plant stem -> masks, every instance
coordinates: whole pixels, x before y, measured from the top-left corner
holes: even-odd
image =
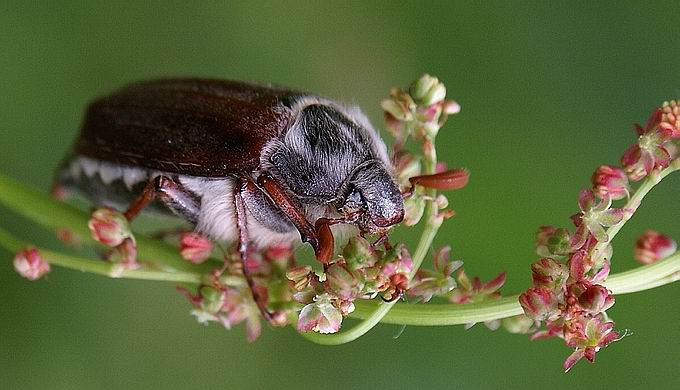
[[[441,326],[465,324],[504,318],[522,314],[522,309],[518,302],[518,294],[493,301],[471,304],[435,304],[431,303],[418,305],[399,303],[388,306],[392,309],[379,320],[383,323],[418,326]],[[605,285],[616,294],[623,294],[643,291],[680,280],[680,251],[664,260],[610,276]],[[38,248],[40,253],[50,264],[81,271],[107,276],[111,276],[111,265],[105,262],[85,259],[62,254]],[[204,274],[197,272],[169,272],[144,269],[124,271],[119,277],[137,279],[198,284],[206,282]],[[386,304],[363,300],[355,302],[356,309],[350,316],[354,318],[363,319],[371,317],[377,311],[381,313]],[[26,246],[26,244],[0,229],[0,246],[14,252]],[[243,278],[227,276],[222,279],[223,283],[233,286],[243,286]],[[322,342],[330,337],[327,335],[318,335]],[[302,335],[317,335],[311,333]]]
[[[17,213],[49,229],[54,230],[65,228],[82,237],[90,237],[88,226],[89,215],[74,206],[58,201],[7,176],[0,174],[0,202]],[[135,234],[135,239],[138,245],[138,257],[143,261],[154,263],[157,267],[169,272],[190,272],[198,270],[195,265],[184,260],[176,249],[170,245],[159,240],[150,238],[140,234]],[[208,271],[209,265],[204,263],[200,267]]]
[[[480,303],[466,304],[426,304],[416,305],[400,304],[395,306],[393,310],[382,319],[383,323],[418,326],[439,326],[456,325],[500,319],[517,315],[524,313],[518,302],[518,294],[497,300]],[[618,274],[611,275],[605,284],[615,294],[632,293],[649,289],[673,282],[680,279],[680,252],[661,261]],[[356,309],[351,317],[362,318],[372,311],[376,305],[373,301],[361,301],[355,303]]]
[[[143,268],[137,269],[118,269],[114,263],[103,261],[98,261],[86,259],[39,248],[39,252],[42,258],[50,264],[70,269],[116,278],[121,278],[196,284],[210,284],[212,281],[208,275],[197,272],[169,272],[162,270],[152,268],[145,264],[142,264]],[[3,247],[12,252],[16,252],[28,246],[27,244],[17,239],[2,229],[0,229],[0,247]],[[242,278],[231,276],[222,276],[220,279],[222,283],[232,286],[243,286],[245,283]]]

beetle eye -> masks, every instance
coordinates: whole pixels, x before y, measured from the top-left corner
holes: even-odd
[[[341,208],[343,212],[350,213],[355,212],[361,210],[363,205],[363,198],[360,192],[354,187],[350,192],[345,199]]]
[[[362,202],[362,197],[359,191],[355,188],[350,192],[350,193],[347,198],[346,203],[350,202],[352,203],[361,204]]]

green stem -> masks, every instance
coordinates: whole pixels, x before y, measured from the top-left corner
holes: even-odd
[[[497,300],[480,303],[464,304],[421,304],[417,305],[399,304],[382,319],[383,323],[418,326],[441,326],[456,325],[500,319],[517,315],[524,313],[518,302],[518,294]],[[611,275],[605,285],[615,294],[626,294],[646,290],[676,281],[680,278],[680,252],[654,264],[639,267],[635,269],[618,274]],[[357,318],[363,318],[375,308],[376,303],[372,301],[361,301],[355,303],[356,309],[351,316]]]
[[[299,333],[305,338],[316,343],[324,345],[339,345],[353,341],[365,334],[384,319],[396,305],[396,301],[374,303],[369,310],[364,310],[363,316],[352,315],[363,320],[349,330],[343,330],[338,333],[326,335],[311,332]],[[424,213],[425,226],[415,252],[412,257],[413,261],[413,268],[409,275],[409,281],[413,278],[421,265],[431,246],[441,224],[441,220],[437,217],[438,211],[434,202],[428,201]],[[424,141],[424,174],[432,174],[436,172],[436,151],[434,140],[429,138]],[[424,194],[432,199],[436,198],[436,189],[427,189]]]
[[[385,314],[379,321],[383,323],[418,326],[439,326],[456,325],[500,319],[522,314],[522,309],[518,302],[518,295],[487,302],[468,304],[414,304],[398,303],[390,306],[392,310]],[[605,284],[616,294],[623,294],[643,291],[677,281],[680,277],[680,251],[673,255],[655,263],[610,276]],[[40,253],[50,264],[81,271],[107,276],[111,276],[111,264],[103,262],[85,259],[57,253],[39,248]],[[162,271],[140,269],[124,271],[119,277],[128,278],[197,284],[206,282],[204,274],[197,272],[170,273]],[[363,300],[355,302],[356,309],[350,316],[359,319],[367,319],[386,304]],[[0,246],[14,252],[26,246],[26,244],[0,229]],[[223,283],[234,286],[242,286],[245,282],[239,277],[223,277]],[[330,336],[319,336],[323,341]],[[302,335],[313,335],[311,332]]]
[[[91,273],[116,278],[122,278],[194,284],[207,284],[211,283],[210,277],[198,272],[168,272],[164,270],[155,269],[145,264],[141,264],[143,268],[135,269],[120,269],[116,267],[116,264],[104,261],[96,261],[56,252],[41,248],[39,248],[39,252],[42,258],[50,264],[83,272]],[[12,252],[16,252],[30,245],[14,237],[2,229],[0,229],[0,247],[3,247]],[[230,276],[222,276],[220,279],[222,283],[232,286],[242,286],[246,284],[242,278]]]
[[[82,237],[90,237],[88,226],[89,215],[78,209],[68,204],[54,200],[45,194],[24,185],[16,180],[0,174],[0,202],[17,213],[49,229],[54,230],[65,228]],[[184,260],[176,249],[167,243],[138,234],[134,234],[138,247],[138,256],[141,260],[152,263],[168,272],[191,272],[197,269],[195,265]],[[204,264],[201,268],[208,269],[209,265]]]

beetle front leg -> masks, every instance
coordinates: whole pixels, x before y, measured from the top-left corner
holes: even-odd
[[[303,242],[309,243],[314,249],[317,260],[325,264],[331,260],[333,250],[334,242],[333,236],[327,219],[321,219],[313,226],[307,220],[300,208],[268,174],[264,173],[258,177],[258,183],[267,193],[273,201],[276,206],[287,216],[299,232]]]
[[[263,316],[267,321],[272,322],[272,314],[266,309],[266,299],[260,293],[253,279],[248,260],[250,245],[247,227],[247,219],[242,192],[248,191],[248,183],[238,180],[234,190],[234,208],[236,216],[236,222],[238,234],[238,249],[242,266],[243,273],[251,292],[253,298]]]

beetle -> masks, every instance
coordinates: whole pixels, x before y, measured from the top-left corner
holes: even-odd
[[[196,231],[214,240],[238,243],[244,274],[263,315],[268,314],[257,294],[245,259],[249,248],[300,240],[312,246],[318,260],[325,264],[330,260],[333,248],[333,230],[338,233],[344,228],[357,229],[363,234],[378,234],[382,237],[404,217],[404,203],[385,144],[361,110],[323,97],[284,88],[242,82],[204,79],[164,79],[134,83],[94,101],[88,108],[72,151],[57,172],[54,187],[69,192],[79,192],[96,204],[110,205],[124,211],[125,217],[131,221],[145,208],[176,215],[192,224]]]

